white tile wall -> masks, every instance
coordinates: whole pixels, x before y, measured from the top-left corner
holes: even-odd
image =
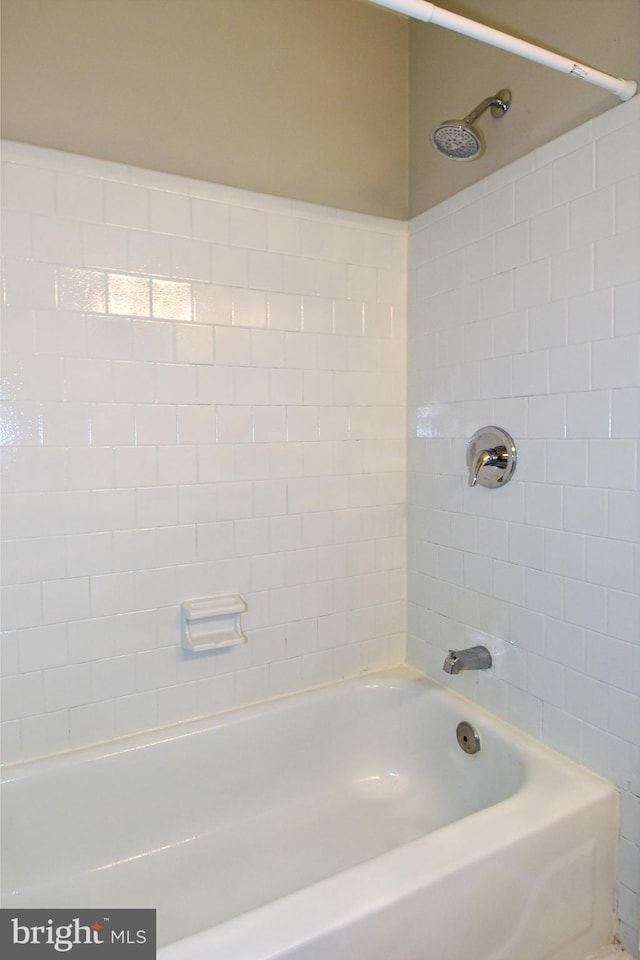
[[[4,146],[2,417],[3,555],[3,758],[9,760],[39,755],[195,716],[401,661],[405,650],[404,502],[405,490],[406,225],[7,142]],[[236,592],[246,597],[248,645],[195,656],[179,647],[179,605],[184,599]]]
[[[640,101],[636,97],[417,218],[410,224],[409,389],[409,661],[442,681],[449,683],[553,746],[615,781],[622,800],[618,907],[624,946],[637,957],[640,908],[640,477],[640,239],[639,235]],[[478,426],[500,423],[517,438],[519,461],[515,478],[504,491],[466,488],[465,441]],[[496,670],[448,679],[440,667],[448,647],[485,641],[495,654]]]

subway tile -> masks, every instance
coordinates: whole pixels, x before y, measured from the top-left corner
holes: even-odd
[[[585,672],[589,675],[618,689],[632,691],[633,675],[633,646],[628,643],[618,640],[604,634],[587,631],[586,636],[586,665]]]
[[[122,271],[133,266],[129,259],[129,253],[131,232],[126,229],[97,223],[81,223],[81,244],[82,250],[80,263],[86,267],[98,269]]]
[[[222,482],[245,478],[235,465],[233,444],[216,443],[198,447],[198,481],[207,483],[218,481]]]
[[[619,286],[614,290],[614,332],[616,336],[623,336],[640,333],[640,280],[632,283]]]
[[[51,217],[33,216],[31,220],[31,247],[34,260],[64,264],[76,264],[81,262],[82,240],[81,226],[76,222]]]
[[[570,623],[602,632],[606,629],[606,591],[600,586],[594,586],[593,583],[565,578],[564,617]]]
[[[600,437],[604,438],[609,436],[611,420],[611,391],[591,391],[587,392],[570,393],[567,397],[567,437],[571,439]]]
[[[72,218],[78,220],[99,223],[103,222],[104,215],[103,202],[103,184],[100,179],[84,176],[70,172],[56,171],[55,178],[56,211],[60,216]]]
[[[607,526],[607,495],[605,490],[571,487],[564,498],[563,515],[564,528],[573,532],[591,534],[597,536],[606,536]]]
[[[137,277],[126,274],[107,274],[107,310],[111,314],[145,317],[150,316],[150,288],[148,279],[141,277]]]
[[[1,682],[3,706],[3,720],[7,721],[44,713],[44,705],[43,673],[39,671],[14,676],[4,677]]]
[[[593,190],[595,174],[595,155],[593,143],[588,143],[581,148],[554,160],[551,165],[552,177],[552,199],[555,206],[588,194]]]
[[[77,577],[100,573],[107,573],[111,572],[113,561],[113,535],[109,531],[96,533],[76,534],[65,538],[65,546],[66,572],[68,576]]]
[[[208,325],[189,323],[182,323],[174,325],[175,341],[175,358],[178,363],[198,363],[202,364],[213,363],[214,357],[214,337],[213,328]]]
[[[115,481],[118,487],[134,487],[151,485],[157,481],[157,461],[155,447],[119,447],[114,452],[114,471]]]
[[[562,526],[563,491],[561,487],[538,483],[529,483],[525,492],[525,512],[526,522],[539,526],[549,527],[559,530]]]
[[[83,343],[86,329],[86,355],[93,358],[128,360],[132,358],[132,335],[129,321],[125,320],[95,316],[88,316],[85,320],[83,326]]]
[[[63,709],[55,711],[49,711],[41,715],[25,717],[20,721],[20,737],[22,754],[31,757],[39,757],[57,753],[68,749],[71,743],[69,733],[69,711]]]
[[[529,651],[527,655],[527,688],[529,693],[543,701],[545,708],[548,704],[557,708],[564,708],[564,670],[562,666]]]
[[[452,218],[452,241],[455,246],[461,246],[473,241],[480,239],[482,228],[483,204],[486,204],[487,197],[467,204],[454,212]]]
[[[129,269],[135,273],[153,275],[157,277],[168,277],[171,273],[171,245],[168,237],[144,232],[128,232],[126,236],[127,254],[127,264]]]
[[[4,266],[4,303],[10,307],[51,308],[56,307],[56,271],[52,265],[30,261],[8,259]],[[63,279],[62,286],[62,300],[58,300],[60,306],[74,309],[67,296],[68,288]],[[79,309],[85,308],[81,304]]]
[[[90,437],[90,407],[88,403],[67,402],[65,403],[45,404],[42,408],[42,440],[48,446],[56,446],[85,445],[89,443]]]
[[[544,569],[549,572],[579,579],[585,579],[585,540],[583,536],[564,531],[544,530]]]
[[[555,618],[549,618],[546,623],[545,642],[545,655],[550,659],[571,668],[581,674],[586,673],[586,632],[584,628]]]
[[[633,643],[637,642],[638,633],[637,628],[640,617],[640,598],[636,588],[632,594],[616,590],[609,589],[608,594],[607,626],[609,634],[613,637]],[[636,671],[634,678],[634,686],[637,690],[638,676]],[[636,661],[637,667],[637,658],[635,653]]]
[[[159,190],[149,190],[149,225],[151,232],[164,233],[180,237],[189,237],[191,233],[191,202],[189,198],[175,193]]]
[[[564,299],[552,302],[531,306],[528,311],[528,345],[530,350],[539,350],[548,347],[561,345],[567,343],[567,303]]]
[[[254,366],[259,367],[269,367],[274,368],[285,366],[285,342],[284,333],[278,330],[251,330],[251,359]]]
[[[558,575],[532,569],[526,569],[526,606],[530,609],[551,617],[558,617],[562,615],[563,609],[563,585],[562,578]]]
[[[633,590],[633,549],[632,544],[603,538],[588,537],[586,541],[586,579],[592,583],[613,587],[622,590]]]
[[[135,410],[135,438],[138,445],[172,444],[176,442],[176,408],[171,405],[153,404],[155,405],[138,405]]]
[[[495,266],[498,273],[526,264],[530,258],[530,239],[528,222],[521,222],[499,232],[495,234]]]
[[[559,751],[577,762],[580,761],[582,749],[582,721],[569,715],[565,711],[545,702],[543,706],[543,721],[542,738],[544,742],[554,749]]]
[[[307,296],[301,298],[302,306],[302,328],[305,332],[312,333],[330,333],[333,329],[333,303],[330,299],[323,297],[313,297]],[[297,322],[290,328],[296,330],[300,328]]]
[[[588,344],[578,344],[564,347],[556,347],[549,350],[549,388],[551,393],[588,390],[590,386],[590,352]]]
[[[528,396],[547,393],[549,385],[549,354],[545,349],[514,355],[512,359],[513,371],[512,392],[514,396]]]
[[[148,191],[143,188],[115,181],[106,181],[104,185],[104,200],[105,222],[108,224],[137,229],[147,230],[149,226],[149,204]]]
[[[603,186],[621,180],[638,173],[638,156],[640,156],[640,126],[636,123],[623,126],[600,137],[596,141],[596,186]]]
[[[153,279],[151,289],[152,314],[154,318],[178,321],[188,321],[192,319],[191,284],[174,281]]]
[[[464,278],[467,283],[473,283],[484,279],[493,275],[495,271],[495,245],[493,236],[491,236],[470,244],[464,248],[465,259],[464,264]]]
[[[493,322],[493,356],[507,356],[526,351],[527,339],[527,325],[525,312],[520,312],[495,318]]]
[[[546,259],[542,259],[517,267],[514,272],[514,302],[517,309],[527,308],[546,303],[550,296],[550,261]]]
[[[554,256],[568,249],[569,243],[569,207],[565,204],[532,217],[530,223],[530,255],[533,262],[545,257]]]
[[[230,221],[230,208],[227,204],[195,198],[191,198],[191,222],[192,236],[196,239],[224,243],[229,241]]]
[[[493,235],[498,231],[514,224],[514,186],[511,182],[499,188],[495,190],[482,199],[482,227],[484,236]]]
[[[68,489],[89,490],[112,483],[113,472],[112,465],[112,452],[110,448],[101,448],[93,446],[86,447],[73,447],[68,450],[67,461],[67,481],[66,485]]]
[[[581,762],[596,772],[612,781],[617,787],[624,787],[628,781],[629,759],[630,752],[629,743],[598,727],[586,724],[583,729],[583,746]]]
[[[4,401],[62,401],[65,396],[65,364],[75,362],[75,359],[66,361],[62,358],[44,355],[39,356],[35,355],[14,358],[7,355],[2,356],[4,374]],[[9,368],[10,374],[6,375]]]
[[[171,270],[172,276],[181,279],[187,279],[196,281],[209,282],[212,278],[210,245],[202,241],[179,237],[171,237],[170,241],[171,251]]]
[[[214,366],[210,364],[204,365],[196,365],[196,386],[198,403],[214,403],[228,401],[232,397],[233,385],[233,369],[228,366],[222,366],[220,361]]]
[[[330,223],[310,223],[305,231],[306,222],[297,217],[282,213],[272,212],[267,214],[267,247],[275,253],[290,254],[295,257],[301,254],[310,257],[322,256],[317,250],[325,250],[325,259],[331,259],[333,229]],[[314,235],[314,228],[318,229]]]
[[[558,158],[569,155],[591,142],[593,135],[590,124],[582,124],[546,144],[534,152],[533,158],[536,167],[541,167],[552,162]]]
[[[86,618],[90,615],[90,598],[89,579],[85,577],[72,578],[44,581],[42,585],[42,617],[44,623],[55,623]]]
[[[231,296],[231,288],[216,284],[206,284],[194,283],[192,287],[193,293],[193,320],[198,323],[217,325],[231,324],[232,319]]]
[[[257,369],[252,367],[234,368],[233,375],[234,388],[232,401],[238,404],[254,404],[266,403],[268,399],[269,383],[269,372],[265,369]]]
[[[637,445],[631,440],[621,440],[613,439],[605,440],[591,439],[589,443],[589,484],[596,487],[615,489],[630,490],[636,488],[637,454]],[[615,463],[616,471],[611,471],[611,463]]]
[[[563,438],[567,431],[566,397],[562,395],[556,394],[543,396],[532,396],[528,398],[528,437],[533,438],[547,439],[552,438]]]
[[[624,231],[639,226],[640,214],[640,172],[620,181],[615,184],[615,221],[617,230]]]
[[[551,259],[551,299],[576,296],[588,292],[594,288],[594,278],[593,255],[591,245],[587,244],[569,250],[555,253]]]
[[[565,709],[571,715],[602,728],[606,727],[608,707],[608,697],[606,684],[567,667],[565,674]]]
[[[79,747],[110,739],[116,735],[115,728],[115,707],[113,702],[103,702],[75,706],[70,708],[68,712],[69,741],[72,747]]]
[[[606,187],[600,190],[588,193],[573,200],[570,205],[570,242],[572,246],[579,246],[597,241],[612,234],[614,230],[614,194],[613,187]]]
[[[267,249],[267,215],[261,211],[232,206],[230,210],[230,244],[252,249]]]
[[[260,291],[237,289],[232,292],[232,322],[234,326],[243,327],[267,327],[267,305],[266,294]]]
[[[4,201],[9,209],[32,213],[53,214],[55,207],[55,173],[43,167],[26,165],[11,162],[4,165]]]
[[[214,283],[238,287],[248,286],[248,257],[245,249],[237,247],[232,247],[222,243],[213,243],[211,247],[212,260],[211,265],[211,279]]]
[[[64,374],[66,400],[78,403],[85,401],[94,402],[107,402],[113,397],[112,371],[110,361],[102,358],[78,358],[73,357],[65,359]]]
[[[98,446],[113,446],[121,444],[130,445],[134,443],[135,437],[135,428],[134,411],[132,405],[111,403],[99,404],[91,404],[89,409],[90,417],[91,442]]]
[[[171,324],[148,320],[136,320],[131,325],[133,359],[142,363],[114,366],[114,373],[121,376],[123,381],[128,373],[134,376],[147,373],[153,376],[153,361],[171,361],[174,357],[174,345],[173,328]],[[149,363],[146,372],[142,366],[144,362]],[[129,399],[139,399],[136,395]]]
[[[608,534],[612,539],[635,542],[640,541],[640,494],[636,492],[630,492],[611,490],[609,494],[609,510],[608,515],[609,519]]]
[[[640,260],[640,225],[610,237],[598,240],[595,244],[595,286],[599,288],[625,284],[637,281],[638,267]]]
[[[42,349],[36,340],[35,349],[37,353],[44,352],[58,353],[62,346],[56,346],[57,340],[55,336],[47,337],[46,332],[48,328],[47,317],[56,318],[58,314],[54,311],[32,311],[28,308],[4,306],[2,320],[2,338],[3,348],[8,354],[23,355],[33,351],[35,331],[42,327],[44,340],[49,349]],[[78,351],[83,352],[82,345],[78,343],[75,337],[76,328],[67,317],[61,319],[61,340],[67,335]],[[69,325],[73,327],[73,334],[68,331]]]
[[[551,207],[551,165],[547,165],[524,176],[515,182],[515,217],[516,221],[529,219],[536,215],[544,212]]]
[[[586,342],[610,338],[612,334],[613,300],[613,290],[608,288],[572,297],[568,300],[569,324],[569,339],[570,343]]]
[[[542,709],[543,705],[540,699],[513,686],[508,688],[507,699],[507,720],[514,723],[526,732],[540,739],[542,734]]]

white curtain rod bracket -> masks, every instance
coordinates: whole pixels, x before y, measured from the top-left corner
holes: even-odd
[[[615,77],[533,44],[438,7],[426,0],[369,0],[374,4],[425,22],[430,22],[505,50],[602,88],[618,96],[623,102],[631,99],[637,91],[637,82]]]

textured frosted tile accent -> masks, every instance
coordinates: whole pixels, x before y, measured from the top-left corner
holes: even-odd
[[[162,319],[182,321],[188,321],[192,319],[191,284],[175,282],[168,280],[159,280],[153,279],[151,286],[152,315],[157,318]]]

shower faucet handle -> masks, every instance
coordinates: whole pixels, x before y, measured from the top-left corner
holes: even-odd
[[[470,488],[477,485],[493,488],[502,486],[509,481],[515,469],[517,456],[516,448],[513,439],[504,429],[494,426],[488,426],[480,429],[473,435],[468,444],[466,454],[467,465],[469,473],[468,484]]]
[[[472,487],[476,486],[480,471],[484,466],[497,464],[498,461],[507,457],[507,453],[506,448],[502,447],[498,449],[493,448],[481,451],[476,458],[475,465],[472,471],[469,475],[468,486]]]

